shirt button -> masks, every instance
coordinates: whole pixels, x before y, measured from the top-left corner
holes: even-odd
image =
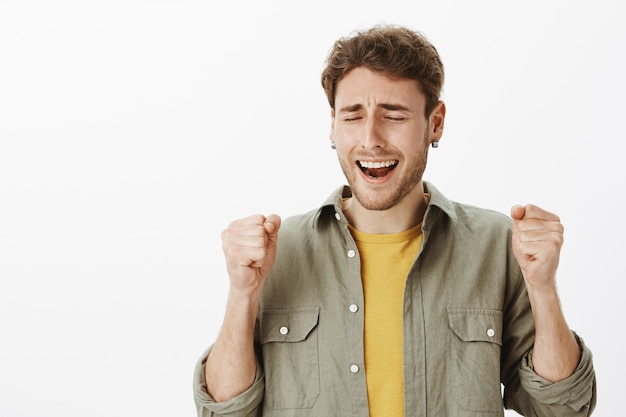
[[[349,306],[349,308],[350,312],[354,313],[358,311],[358,306],[355,304],[353,304]]]
[[[356,252],[352,249],[347,252],[347,256],[350,258],[353,258],[356,254]]]
[[[350,371],[353,373],[358,373],[359,371],[359,366],[355,364],[352,364],[350,367]]]
[[[487,336],[489,337],[493,337],[495,334],[495,330],[491,328],[487,330]]]
[[[289,331],[290,330],[286,327],[285,326],[281,327],[279,331],[282,335],[286,335]]]
[[[336,212],[335,215],[336,220],[340,221],[341,219],[341,215],[340,217],[339,213]]]

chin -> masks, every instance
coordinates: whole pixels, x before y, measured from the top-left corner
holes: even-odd
[[[397,205],[401,199],[399,198],[394,198],[390,196],[385,196],[380,192],[375,192],[361,193],[358,189],[356,190],[353,189],[353,195],[360,205],[367,210],[376,211],[382,211],[387,210]]]

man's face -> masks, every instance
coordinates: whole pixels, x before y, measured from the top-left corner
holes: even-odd
[[[335,100],[335,109],[332,114],[331,140],[335,141],[339,161],[355,198],[367,210],[387,210],[396,205],[412,192],[422,193],[421,181],[426,164],[429,144],[441,136],[445,109],[440,101],[429,118],[425,118],[425,98],[415,80],[393,79],[383,74],[360,67],[349,72],[337,85]]]

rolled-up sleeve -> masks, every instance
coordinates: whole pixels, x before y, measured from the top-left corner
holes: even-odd
[[[591,352],[585,345],[583,341],[578,335],[574,334],[581,349],[581,359],[573,374],[569,377],[561,381],[553,383],[540,376],[534,372],[532,361],[532,351],[527,353],[522,359],[519,371],[520,381],[523,388],[537,403],[553,408],[560,408],[567,407],[571,410],[565,414],[566,409],[554,415],[565,415],[588,416],[594,410],[596,399],[596,381]]]
[[[256,416],[264,395],[264,377],[261,365],[257,357],[256,375],[252,386],[239,395],[225,402],[217,402],[210,396],[206,385],[205,370],[206,361],[211,350],[209,347],[203,354],[197,362],[194,373],[193,390],[194,388],[194,398],[198,417],[216,417],[220,416],[237,417],[243,417]]]

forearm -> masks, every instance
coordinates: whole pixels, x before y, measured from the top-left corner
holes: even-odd
[[[532,357],[534,371],[539,375],[552,382],[558,382],[572,375],[580,360],[581,352],[577,342],[566,321],[561,307],[556,288],[535,291],[529,288],[529,295],[535,323],[535,340]]]
[[[229,294],[223,326],[207,360],[205,368],[206,381],[208,392],[215,401],[220,402],[226,401],[240,394],[250,387],[254,381],[256,372],[256,361],[254,349],[254,329],[259,300],[258,294],[244,294],[231,291]]]

